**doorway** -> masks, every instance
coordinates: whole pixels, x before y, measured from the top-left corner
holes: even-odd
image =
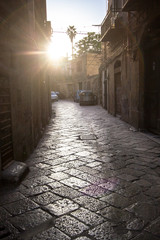
[[[121,100],[122,96],[121,98],[122,93],[121,80],[121,62],[119,61],[117,61],[114,66],[114,74],[115,90],[115,114],[119,116],[121,116]]]
[[[153,132],[160,134],[160,47],[158,44],[158,46],[150,48],[147,52],[146,56],[145,57],[146,70],[145,75],[145,124],[146,128]]]

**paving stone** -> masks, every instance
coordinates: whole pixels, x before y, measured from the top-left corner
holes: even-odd
[[[81,237],[79,237],[74,240],[92,240],[90,238],[83,236]]]
[[[8,222],[0,222],[0,239],[7,240],[24,240],[19,237],[19,232],[13,225]]]
[[[118,190],[117,193],[121,195],[123,195],[123,196],[128,198],[129,197],[130,198],[139,194],[142,192],[141,187],[137,186],[139,185],[133,184],[131,186],[127,187],[124,189]]]
[[[95,184],[91,184],[93,185],[90,185],[85,188],[81,189],[81,192],[86,195],[94,197],[99,198],[103,196],[105,196],[111,193],[106,189],[99,186]]]
[[[113,162],[111,166],[111,170],[112,169],[116,170],[121,169],[125,167],[126,167],[127,163],[125,162],[127,161],[121,160],[119,158]],[[112,160],[113,160],[113,159],[112,158]]]
[[[83,172],[77,169],[72,168],[67,170],[64,172],[74,176],[77,176],[83,173]]]
[[[136,163],[132,163],[130,164],[126,167],[133,169],[139,170],[143,171],[148,170],[148,167],[146,162],[145,165],[135,164]]]
[[[44,193],[43,193],[33,197],[32,200],[38,204],[43,205],[47,205],[56,201],[56,200],[60,200],[61,198],[61,197],[51,192],[46,192]]]
[[[23,233],[31,235],[33,240],[40,239],[54,239],[59,240],[64,239],[86,240],[90,239],[99,240],[159,240],[159,235],[160,197],[159,193],[160,175],[160,169],[159,144],[151,140],[148,136],[137,131],[130,130],[130,126],[121,120],[110,115],[100,106],[95,106],[82,108],[77,104],[70,101],[65,101],[61,100],[57,103],[51,106],[56,114],[47,127],[41,140],[31,157],[26,161],[31,170],[22,184],[11,189],[6,187],[5,191],[0,190],[0,220],[10,225],[5,225],[11,234],[6,240],[24,240]],[[83,135],[91,133],[99,137],[95,140],[79,140],[79,135]],[[30,201],[29,207],[27,208],[26,198]],[[15,214],[21,214],[13,217],[10,213]]]
[[[78,151],[80,152],[76,153],[76,155],[82,157],[86,157],[90,155],[91,154],[87,151]]]
[[[156,237],[160,237],[160,217],[157,218],[157,219],[152,222],[149,226],[145,228],[145,231],[152,233],[152,234],[158,236]]]
[[[46,176],[50,174],[51,174],[51,170],[49,169],[38,169],[35,167],[30,167],[30,170],[27,176],[28,179],[36,177],[40,177],[46,175]]]
[[[53,168],[53,171],[56,173],[61,172],[68,169],[67,167],[55,166],[57,167]]]
[[[79,205],[70,200],[66,198],[62,200],[59,200],[53,203],[46,206],[45,207],[44,209],[48,210],[52,215],[54,215],[59,216],[70,212],[77,209],[79,206]]]
[[[119,170],[116,170],[116,171],[118,174],[118,176],[121,175],[124,177],[124,180],[132,181],[138,179],[146,174],[145,173],[145,172],[140,170],[134,169],[132,169],[127,167]]]
[[[45,186],[40,186],[32,187],[28,188],[22,185],[21,184],[21,188],[19,189],[21,193],[22,193],[26,196],[31,196],[38,195],[38,194],[46,192],[50,190],[48,186],[44,185]]]
[[[137,219],[132,219],[132,221],[128,222],[126,227],[128,230],[141,231],[144,227],[145,224],[143,220]]]
[[[81,193],[76,190],[66,186],[62,186],[54,189],[53,190],[54,193],[59,195],[59,196],[67,198],[65,197],[67,197],[71,199],[75,198],[82,195],[82,193]]]
[[[94,175],[99,174],[99,171],[95,169],[85,166],[80,166],[79,169],[80,171],[92,174],[96,174]]]
[[[113,222],[118,222],[116,223],[124,222],[128,222],[132,220],[133,218],[133,214],[132,214],[127,211],[123,209],[123,210],[116,208],[118,207],[109,206],[107,207],[106,207],[97,212],[98,213],[109,220]]]
[[[137,236],[131,239],[134,240],[159,240],[159,237],[157,237],[149,233],[143,232],[145,233],[142,233]]]
[[[88,227],[86,225],[72,217],[68,216],[63,216],[59,218],[58,218],[55,223],[55,226],[69,235],[69,236],[74,237],[80,234],[81,234],[86,230],[88,230]]]
[[[122,240],[127,240],[127,237],[124,235],[127,234],[127,230],[124,230],[123,227],[120,231],[119,229],[119,233],[116,233],[116,229],[117,225],[113,223],[107,222],[104,223],[100,225],[99,225],[91,230],[89,230],[89,235],[93,236],[96,240],[105,240],[103,239],[110,240],[114,239],[117,240],[115,239]]]
[[[18,192],[10,192],[12,193],[2,194],[0,197],[0,206],[1,206],[5,204],[12,203],[12,202],[17,201],[21,199],[25,198],[25,196]]]
[[[149,181],[142,179],[135,181],[136,184],[144,188],[147,188],[151,186],[152,185]]]
[[[63,184],[57,181],[53,181],[53,182],[47,184],[47,186],[48,186],[52,189],[59,188],[65,186]]]
[[[156,198],[160,197],[160,185],[155,185],[157,186],[151,186],[151,188],[145,192],[145,194]]]
[[[79,178],[83,180],[85,180],[90,183],[98,185],[101,181],[102,182],[103,181],[99,178],[98,177],[98,176],[93,175],[85,173],[81,173],[78,175],[78,179]]]
[[[84,165],[84,162],[79,160],[73,160],[75,161],[70,161],[66,163],[65,164],[65,165],[68,169],[73,168],[78,168],[80,166]]]
[[[38,234],[34,237],[33,236],[32,240],[70,240],[71,238],[66,235],[56,228],[53,227],[49,229]]]
[[[2,207],[0,207],[0,221],[2,222],[11,216],[12,215],[8,212]]]
[[[152,202],[153,201],[152,197],[148,196],[150,195],[145,195],[145,194],[141,192],[140,194],[136,195],[131,198],[130,199],[132,203],[142,203],[147,202],[145,203]]]
[[[95,162],[89,163],[85,166],[88,166],[92,168],[93,166],[93,168],[102,164],[98,161],[93,161]]]
[[[68,174],[61,172],[57,172],[55,173],[51,173],[53,174],[49,175],[49,177],[54,179],[57,180],[61,180],[66,179],[70,177]]]
[[[89,185],[89,183],[87,183],[87,182],[75,177],[70,177],[70,178],[62,180],[61,181],[62,183],[70,187],[74,187],[72,188],[77,189],[82,188]]]
[[[131,201],[127,198],[120,195],[116,193],[113,193],[109,195],[101,198],[101,200],[106,202],[111,205],[118,208],[122,208],[122,209],[130,205]]]
[[[13,215],[18,215],[34,209],[39,207],[38,205],[29,199],[26,198],[6,205],[4,205],[4,206],[7,211]]]
[[[131,182],[138,179],[139,178],[128,174],[121,174],[123,175],[118,175],[119,178],[127,181],[131,181]]]
[[[24,185],[29,188],[29,187],[33,187],[45,185],[48,183],[52,182],[52,179],[46,176],[42,176],[37,178],[27,180],[29,179],[27,179],[24,181],[23,182]]]
[[[99,186],[109,191],[114,192],[118,190],[119,189],[119,185],[115,182],[117,181],[113,182],[115,181],[107,181],[107,182],[99,184]]]
[[[78,219],[88,225],[94,226],[99,224],[103,222],[104,221],[103,217],[100,216],[84,208],[81,208],[71,213],[72,216],[76,217],[76,219]]]
[[[108,205],[104,202],[89,196],[81,196],[78,198],[76,198],[73,200],[82,206],[90,210],[95,212],[107,206]]]
[[[150,202],[146,203],[148,202],[138,202],[133,204],[127,208],[125,209],[128,211],[135,214],[135,216],[144,221],[145,225],[146,224],[151,221],[158,217],[160,213],[160,208],[159,204],[158,206]]]
[[[149,174],[145,174],[143,177],[143,179],[148,181],[153,185],[157,184],[156,185],[160,182],[160,177],[158,176],[153,175],[148,173]]]
[[[18,229],[21,231],[23,231],[28,230],[37,226],[45,222],[50,219],[52,219],[52,216],[44,211],[40,209],[37,209],[14,217],[10,220],[13,225]]]

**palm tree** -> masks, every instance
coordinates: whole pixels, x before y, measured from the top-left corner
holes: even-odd
[[[73,58],[73,39],[75,38],[77,31],[76,33],[76,28],[73,26],[69,26],[67,29],[67,34],[69,37],[71,41],[72,47],[72,60]]]

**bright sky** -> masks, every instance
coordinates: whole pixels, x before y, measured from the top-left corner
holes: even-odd
[[[96,32],[100,32],[100,27],[95,27],[91,25],[100,25],[105,17],[106,11],[106,0],[47,0],[47,20],[51,22],[53,30],[53,36],[52,41],[53,43],[50,49],[50,51],[54,52],[56,57],[62,56],[66,56],[71,57],[71,43],[69,38],[66,33],[57,33],[57,31],[66,32],[67,28],[71,25],[71,26],[75,26],[77,32],[90,32],[88,31]],[[74,43],[78,41],[86,35],[82,35],[78,34],[74,40]]]

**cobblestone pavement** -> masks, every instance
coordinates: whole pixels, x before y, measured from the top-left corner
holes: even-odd
[[[54,113],[52,118],[41,141],[32,155],[26,162],[30,168],[30,172],[18,187],[1,189],[0,206],[0,239],[63,240],[68,240],[72,239],[79,240],[160,240],[160,145],[157,137],[145,134],[135,131],[132,127],[118,119],[108,114],[107,111],[99,106],[86,106],[80,107],[77,103],[62,100],[52,105]]]

